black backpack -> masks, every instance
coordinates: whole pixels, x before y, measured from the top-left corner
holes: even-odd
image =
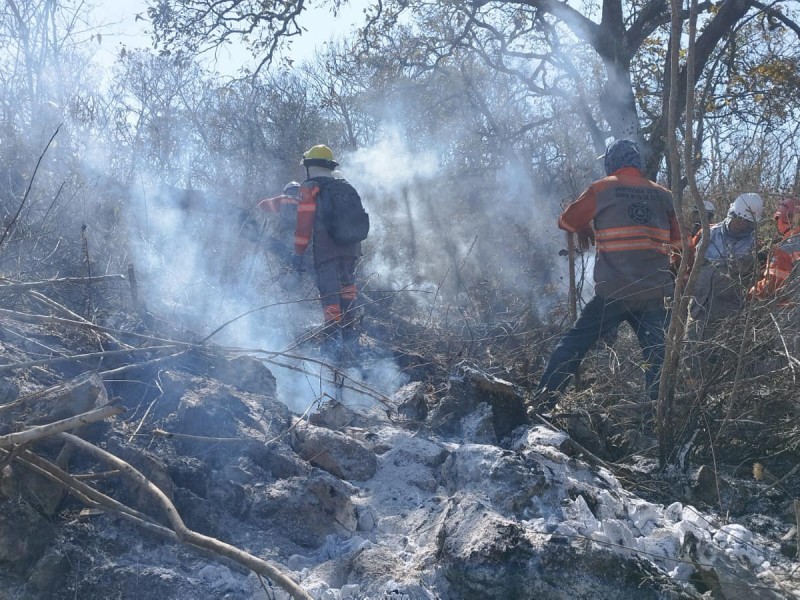
[[[320,219],[330,237],[338,244],[351,244],[360,242],[366,239],[369,231],[369,216],[363,206],[360,196],[353,186],[344,179],[324,178],[313,178],[318,184],[320,189],[317,204]]]

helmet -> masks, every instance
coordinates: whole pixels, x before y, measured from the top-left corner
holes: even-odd
[[[291,181],[284,186],[283,191],[286,195],[292,196],[296,196],[298,192],[300,187],[300,183],[296,181]]]
[[[304,166],[319,166],[333,170],[340,164],[334,160],[333,153],[329,147],[325,145],[316,145],[307,150],[303,155],[303,159],[300,163]]]
[[[621,139],[615,141],[608,145],[604,157],[604,167],[606,175],[609,176],[618,170],[625,167],[634,167],[642,171],[642,161],[639,148],[635,141],[628,139]]]
[[[729,208],[728,215],[737,216],[748,221],[755,223],[761,220],[763,209],[763,200],[757,193],[745,193],[738,196],[731,204]]]
[[[703,206],[705,210],[709,215],[713,215],[716,211],[716,207],[712,202],[708,200],[703,200]],[[700,211],[695,203],[692,208],[693,211],[698,212]]]
[[[800,200],[790,197],[782,198],[774,215],[776,222],[776,227],[781,235],[786,235],[793,227],[795,217],[800,216]]]

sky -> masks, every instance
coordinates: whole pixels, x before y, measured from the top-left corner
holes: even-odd
[[[105,68],[110,68],[123,45],[130,49],[152,47],[150,35],[151,27],[147,19],[147,0],[96,0],[95,7],[91,12],[91,19],[99,28],[103,41],[94,59]],[[355,0],[342,7],[335,19],[328,7],[318,7],[319,3],[312,4],[310,8],[304,11],[299,22],[307,30],[302,36],[294,38],[289,56],[297,62],[312,58],[316,49],[329,39],[342,37],[357,28],[363,20],[363,9],[368,0]],[[245,47],[232,50],[222,49],[212,67],[224,75],[235,75],[240,68],[253,61]]]

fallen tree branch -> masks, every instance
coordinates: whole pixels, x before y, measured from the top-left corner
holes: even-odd
[[[103,275],[87,277],[72,277],[38,281],[36,282],[23,282],[0,285],[0,293],[7,292],[11,292],[41,288],[52,287],[53,285],[68,284],[84,284],[101,281],[124,281],[126,276],[119,274],[114,274],[110,275]]]
[[[211,537],[200,534],[187,528],[175,507],[166,495],[140,472],[123,460],[76,436],[66,433],[60,433],[59,438],[89,453],[96,458],[108,463],[123,472],[126,476],[154,498],[160,505],[171,526],[181,541],[213,551],[249,568],[254,572],[270,578],[294,598],[300,600],[314,600],[297,583],[276,566],[236,547]]]
[[[47,306],[64,314],[68,318],[88,324],[92,324],[90,322],[68,308],[42,293],[34,290],[31,290],[28,294],[38,300]],[[130,347],[130,346],[121,342],[108,332],[95,332],[104,338],[108,341],[120,347]]]
[[[280,357],[315,364],[330,370],[332,374],[338,372],[354,384],[353,386],[345,384],[341,387],[373,398],[391,410],[394,408],[389,398],[361,381],[350,376],[338,368],[324,361],[299,355],[290,354],[285,351],[272,351],[256,348],[231,347],[219,346],[220,350],[227,352],[239,354],[265,354],[264,362],[283,368],[304,374],[317,376],[319,374],[310,372],[304,368],[277,361],[273,357]],[[322,380],[333,385],[339,384],[334,377],[328,378],[322,376]]]
[[[74,380],[62,381],[49,387],[38,390],[27,395],[20,397],[12,402],[7,404],[0,405],[0,414],[5,411],[13,409],[27,402],[31,402],[43,398],[58,398],[60,394],[69,389],[74,382]]]
[[[94,472],[74,475],[75,479],[80,481],[95,480],[106,479],[114,477],[120,475],[120,470],[110,470],[108,471],[98,472]]]
[[[17,432],[0,436],[0,448],[6,448],[18,444],[26,443],[61,433],[88,424],[100,421],[126,411],[124,407],[108,404],[103,407],[61,420],[28,429],[21,432]]]
[[[53,357],[49,358],[10,364],[0,365],[0,373],[26,368],[51,364],[60,362],[69,361],[78,362],[84,360],[99,358],[106,358],[130,355],[143,352],[165,350],[174,350],[180,346],[173,345],[166,345],[162,346],[158,346],[108,351],[104,351],[77,355]]]
[[[102,379],[107,380],[113,379],[120,375],[124,374],[130,371],[138,369],[147,366],[151,366],[165,362],[186,354],[186,350],[182,350],[182,351],[171,354],[167,356],[156,358],[145,362],[126,365],[111,370],[101,371],[98,373]]]
[[[255,438],[237,438],[219,437],[203,436],[187,434],[169,432],[159,428],[155,428],[151,433],[155,436],[181,440],[194,441],[206,443],[221,443],[226,444],[230,443],[235,444],[240,443],[245,444],[256,443],[265,445],[274,440],[266,441]]]
[[[193,347],[197,345],[191,343],[157,337],[128,331],[124,331],[93,324],[84,320],[80,321],[68,319],[47,315],[40,315],[27,313],[23,313],[6,309],[0,309],[0,316],[4,316],[17,321],[35,324],[50,324],[54,323],[73,326],[108,333],[119,335],[126,335],[138,339],[178,345],[184,347]]]
[[[114,514],[150,532],[161,536],[175,543],[182,543],[173,530],[156,522],[146,515],[108,496],[79,480],[80,475],[74,476],[67,473],[54,464],[27,450],[23,456],[17,457],[17,461],[25,467],[59,486],[86,506]],[[220,562],[233,570],[247,572],[249,570],[236,562],[209,550],[192,544],[185,544],[190,547],[206,558]],[[0,449],[1,452],[11,453]],[[118,471],[113,471],[109,473],[118,473]]]

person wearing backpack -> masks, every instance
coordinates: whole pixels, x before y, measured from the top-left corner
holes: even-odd
[[[310,244],[312,248],[314,270],[323,310],[325,331],[327,335],[325,345],[333,350],[345,344],[351,351],[355,350],[359,334],[356,328],[356,308],[357,291],[355,283],[356,265],[361,253],[361,242],[368,236],[369,218],[364,209],[357,191],[344,178],[333,172],[339,166],[329,146],[315,145],[304,153],[301,163],[306,169],[307,179],[301,184],[294,241],[293,267],[299,272],[303,270],[304,257]]]

